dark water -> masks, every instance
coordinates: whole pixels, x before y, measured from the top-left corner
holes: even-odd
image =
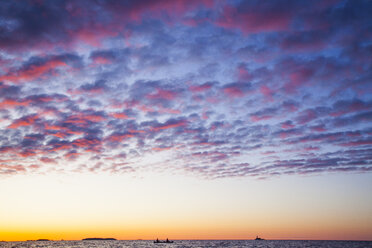
[[[93,248],[97,247],[110,248],[148,248],[152,247],[171,248],[209,248],[226,247],[237,248],[241,247],[254,248],[311,248],[372,248],[372,241],[268,241],[270,240],[262,241],[247,240],[249,241],[238,240],[220,241],[222,240],[210,241],[205,241],[207,240],[199,241],[195,240],[191,241],[184,240],[175,242],[171,244],[154,244],[153,241],[142,241],[38,241],[16,242],[0,242],[0,248],[42,247],[85,248]]]

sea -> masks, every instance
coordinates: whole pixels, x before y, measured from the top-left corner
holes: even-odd
[[[244,247],[249,248],[372,248],[372,241],[318,241],[310,240],[312,241],[304,240],[305,241],[297,240],[261,240],[263,241],[248,240],[177,240],[170,244],[162,243],[157,244],[150,240],[123,241],[119,240],[102,240],[98,241],[35,241],[13,242],[0,242],[0,248],[36,248],[49,247],[54,248],[56,247],[63,248],[138,248],[216,248],[221,247],[236,248]]]

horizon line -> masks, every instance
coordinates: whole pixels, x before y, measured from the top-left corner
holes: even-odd
[[[372,242],[372,239],[319,239],[287,238],[278,238],[268,239],[266,238],[262,241],[343,241],[368,242]],[[38,240],[39,239],[31,240],[0,240],[0,242],[25,242],[38,241],[42,242],[49,241],[57,242],[60,241],[90,241],[88,240],[82,240],[86,238],[78,239],[53,239],[41,238]],[[177,241],[217,241],[222,240],[231,241],[255,241],[255,238],[243,239],[231,239],[227,238],[217,239],[179,239],[175,238],[177,239],[172,239],[170,240]],[[112,238],[116,239],[111,241],[152,241],[157,239],[142,239],[141,238],[135,239],[117,239],[113,237],[109,237],[107,238]],[[102,238],[100,237],[87,237],[90,238]]]

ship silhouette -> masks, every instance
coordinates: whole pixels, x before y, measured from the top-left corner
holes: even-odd
[[[172,243],[175,241],[170,241],[168,238],[164,241],[162,241],[157,238],[154,242],[155,243]]]

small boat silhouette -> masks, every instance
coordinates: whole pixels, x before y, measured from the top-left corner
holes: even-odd
[[[170,241],[168,238],[164,241],[162,241],[157,238],[154,242],[155,243],[172,243],[175,241]]]
[[[256,236],[255,240],[266,240],[261,238],[257,236]]]

